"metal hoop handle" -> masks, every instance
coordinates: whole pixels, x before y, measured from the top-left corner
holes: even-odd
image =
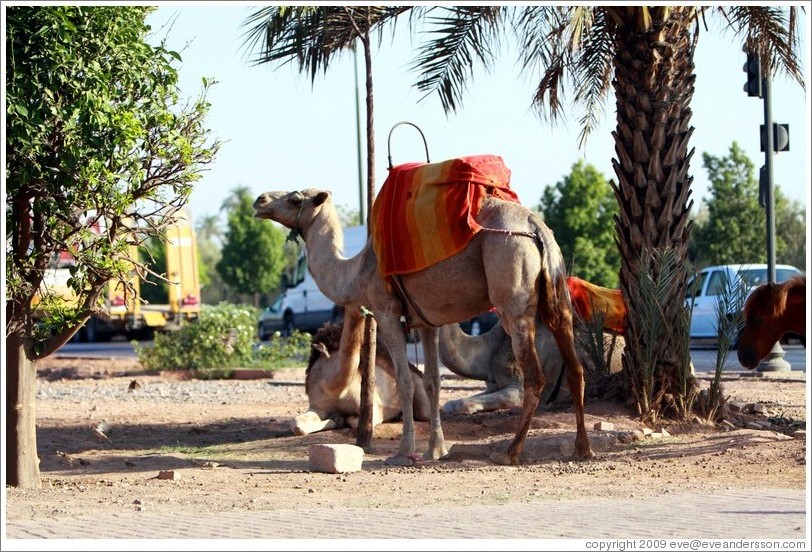
[[[425,136],[422,130],[415,124],[411,122],[407,121],[402,121],[395,124],[391,129],[389,133],[387,142],[388,150],[388,168],[390,171],[393,167],[391,151],[391,139],[393,131],[399,126],[406,124],[416,128],[422,138],[424,145],[426,156],[427,163],[430,163],[430,161],[427,143]]]

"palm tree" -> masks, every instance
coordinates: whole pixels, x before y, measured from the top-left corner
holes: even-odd
[[[665,413],[689,415],[690,396],[696,389],[688,365],[686,315],[683,305],[687,276],[685,263],[690,235],[690,173],[691,101],[694,90],[694,50],[707,15],[719,16],[723,29],[743,38],[743,47],[759,56],[765,76],[784,71],[804,87],[798,59],[797,8],[774,6],[724,6],[712,8],[693,6],[536,6],[516,8],[448,7],[428,21],[434,39],[424,42],[413,67],[422,72],[416,86],[427,93],[437,92],[446,111],[456,110],[473,73],[472,61],[479,61],[487,69],[495,59],[501,37],[510,25],[518,38],[522,70],[540,69],[541,75],[532,100],[543,118],[555,119],[562,111],[565,81],[574,85],[574,103],[583,107],[581,144],[595,127],[610,90],[616,101],[615,157],[613,163],[618,183],[611,183],[621,212],[614,222],[622,260],[620,278],[629,311],[624,368],[641,417],[655,419]],[[653,299],[662,331],[653,336],[648,325]]]
[[[621,211],[615,222],[621,261],[620,279],[629,312],[624,365],[630,388],[642,417],[655,419],[665,412],[686,416],[695,385],[688,366],[686,314],[683,305],[687,276],[685,264],[691,228],[690,173],[691,101],[694,89],[694,50],[707,15],[718,15],[723,29],[742,37],[745,48],[759,56],[765,76],[784,71],[803,86],[798,57],[797,8],[776,6],[541,6],[507,7],[440,6],[428,8],[366,8],[366,18],[341,21],[340,13],[353,13],[350,8],[265,8],[256,12],[253,38],[264,37],[266,48],[258,61],[295,60],[314,77],[318,68],[327,69],[329,58],[354,38],[390,22],[405,11],[425,23],[433,38],[422,43],[413,66],[421,74],[416,84],[428,96],[436,91],[446,112],[458,109],[477,62],[488,70],[497,57],[501,39],[511,31],[517,36],[521,69],[542,73],[531,100],[543,118],[553,120],[562,113],[565,84],[573,84],[575,104],[583,107],[581,140],[582,144],[595,127],[611,90],[615,94],[617,125],[614,133],[617,157],[613,161],[618,183],[611,183]],[[371,66],[367,55],[368,126],[371,118]],[[651,312],[657,312],[659,332],[651,334]],[[368,133],[368,152],[373,152],[372,136]]]
[[[326,72],[332,59],[344,50],[354,50],[359,40],[363,49],[365,69],[366,98],[367,188],[367,215],[371,214],[371,204],[375,194],[375,181],[374,102],[372,72],[372,54],[371,31],[376,26],[381,33],[387,24],[393,24],[399,15],[412,9],[419,13],[420,8],[408,7],[342,6],[314,7],[268,6],[255,10],[247,19],[244,25],[248,28],[244,45],[250,51],[259,50],[252,62],[256,64],[276,63],[283,64],[295,61],[298,65],[300,72],[309,72],[312,82],[320,70]]]
[[[385,24],[394,23],[400,13],[417,8],[399,7],[348,6],[296,7],[276,6],[257,9],[244,23],[249,27],[245,43],[250,49],[260,47],[260,54],[253,60],[256,64],[297,61],[300,71],[309,71],[312,82],[320,69],[326,72],[332,58],[343,50],[355,48],[356,40],[361,42],[364,54],[366,93],[367,191],[367,232],[371,231],[370,220],[375,189],[375,179],[374,102],[372,72],[371,30],[375,25],[382,31]],[[372,434],[372,406],[373,398],[371,388],[374,375],[374,347],[364,346],[361,353],[361,406],[356,444],[366,449],[370,445]],[[367,319],[366,330],[366,344],[374,342],[375,319]]]

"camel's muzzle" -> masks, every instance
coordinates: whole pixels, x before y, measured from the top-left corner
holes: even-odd
[[[281,192],[267,192],[258,196],[253,205],[255,212],[255,217],[260,218],[265,218],[268,214],[270,205],[284,193]]]

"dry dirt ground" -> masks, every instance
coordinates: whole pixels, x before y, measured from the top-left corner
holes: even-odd
[[[361,472],[342,474],[313,473],[308,470],[308,447],[321,443],[355,443],[355,436],[348,428],[298,437],[289,432],[288,419],[306,409],[303,368],[277,371],[272,379],[201,381],[144,373],[136,361],[97,361],[52,358],[40,363],[37,405],[38,443],[43,483],[42,490],[6,489],[8,520],[119,513],[133,510],[215,512],[232,510],[306,508],[311,505],[361,507],[418,507],[422,505],[494,504],[544,499],[556,500],[586,497],[645,497],[685,491],[712,492],[730,488],[806,488],[806,436],[797,430],[806,426],[806,385],[804,379],[730,378],[724,382],[725,395],[740,406],[753,405],[762,412],[730,414],[735,427],[715,427],[699,423],[670,425],[666,434],[643,435],[645,428],[630,411],[616,403],[588,400],[586,421],[596,459],[582,462],[569,462],[576,429],[571,407],[538,413],[529,434],[522,466],[496,466],[484,460],[492,447],[507,447],[519,418],[515,411],[446,416],[442,422],[448,445],[453,446],[451,459],[405,468],[386,467],[383,460],[396,451],[401,428],[398,421],[378,426]],[[443,382],[442,401],[467,396],[483,389],[481,382],[448,378]],[[418,422],[418,451],[426,450],[427,422]],[[595,422],[612,422],[614,431],[594,431]],[[161,471],[174,472],[174,479],[158,478]]]

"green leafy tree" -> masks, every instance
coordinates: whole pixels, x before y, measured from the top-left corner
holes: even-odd
[[[40,487],[39,463],[37,459],[35,401],[37,361],[64,345],[91,315],[101,310],[101,300],[108,280],[126,275],[128,248],[168,225],[187,200],[193,185],[219,148],[219,142],[209,143],[205,120],[208,109],[205,78],[201,97],[179,106],[178,75],[173,64],[181,59],[177,53],[147,43],[146,15],[154,8],[115,6],[13,6],[6,8],[6,195],[6,410],[7,484],[31,488]],[[54,272],[52,263],[67,251],[71,254],[67,284],[76,298],[73,302],[46,286]]]
[[[201,294],[203,303],[215,305],[223,301],[231,301],[236,298],[236,294],[229,288],[220,275],[214,268],[221,258],[222,240],[223,235],[222,228],[222,223],[219,215],[207,215],[198,219],[196,225],[196,233],[201,267],[206,267],[205,275],[201,269]]]
[[[696,264],[700,266],[719,264],[764,262],[766,246],[766,217],[758,199],[758,182],[754,175],[754,164],[734,141],[727,156],[717,157],[703,152],[703,167],[707,170],[710,184],[707,208],[708,217],[704,224],[696,228],[694,232],[697,253]]]
[[[703,152],[703,163],[711,184],[702,219],[697,219],[691,249],[695,253],[694,262],[697,266],[736,263],[762,263],[766,261],[766,212],[759,202],[759,186],[753,163],[744,153],[737,143],[733,142],[726,157],[717,157]],[[805,213],[800,203],[789,201],[776,185],[775,190],[776,244],[776,261],[801,267],[805,266]]]
[[[595,167],[580,160],[572,166],[571,173],[553,186],[545,188],[538,208],[545,222],[552,230],[565,258],[571,266],[571,273],[596,284],[608,287],[617,287],[620,258],[614,239],[614,218],[618,210],[612,190],[605,178]]]
[[[788,264],[804,269],[806,265],[806,244],[807,236],[806,213],[804,206],[798,200],[789,200],[781,191],[777,185],[774,189],[775,201],[776,247],[776,262]]]
[[[226,283],[240,293],[251,295],[255,307],[259,306],[260,294],[279,287],[280,277],[284,266],[283,249],[285,235],[280,229],[254,217],[253,199],[247,188],[238,188],[225,205],[228,210],[227,226],[221,258],[216,265],[216,270]]]

